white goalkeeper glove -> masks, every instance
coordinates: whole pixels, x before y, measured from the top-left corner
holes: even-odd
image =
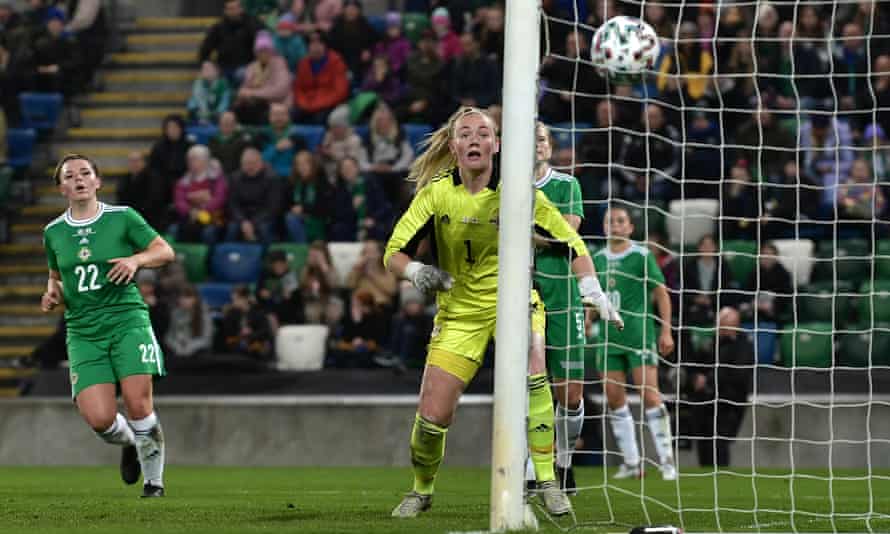
[[[579,291],[581,295],[583,304],[594,308],[598,314],[599,318],[607,320],[609,322],[619,330],[623,330],[624,324],[618,312],[612,305],[606,294],[602,290],[601,286],[597,278],[593,276],[584,276],[578,283]]]
[[[451,289],[453,285],[453,278],[448,272],[441,270],[436,267],[418,262],[410,262],[404,269],[404,277],[412,282],[415,287],[424,294],[428,294],[440,291],[446,291]]]

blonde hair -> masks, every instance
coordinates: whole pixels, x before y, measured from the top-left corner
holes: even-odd
[[[453,167],[458,163],[450,148],[449,143],[453,137],[457,123],[460,119],[473,114],[479,114],[491,124],[497,136],[497,126],[492,118],[484,110],[470,106],[462,106],[450,116],[446,123],[427,137],[421,144],[422,154],[415,159],[410,168],[408,180],[416,182],[416,190],[421,189],[431,181],[434,176],[443,170]]]

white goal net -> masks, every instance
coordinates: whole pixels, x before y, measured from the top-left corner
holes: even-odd
[[[624,383],[645,477],[613,478],[628,457],[615,440],[616,407],[609,408],[606,378],[597,371],[597,351],[619,354],[603,328],[591,328],[586,345],[585,425],[573,459],[579,488],[573,518],[561,527],[607,528],[669,523],[689,531],[890,531],[890,154],[890,3],[866,1],[711,2],[606,0],[543,2],[539,119],[550,126],[556,141],[552,166],[579,178],[585,214],[581,229],[593,252],[610,246],[602,222],[607,206],[622,206],[634,224],[633,240],[657,260],[671,299],[674,352],[658,357],[659,385],[670,420],[676,480],[663,480],[638,384]],[[599,24],[615,15],[639,17],[655,27],[663,50],[653,70],[635,84],[617,83],[600,76],[590,61],[590,39]],[[656,346],[662,324],[647,294],[645,341]],[[609,256],[606,279],[623,267],[617,257]],[[623,274],[644,283],[652,280],[652,272]],[[630,347],[624,353],[630,366],[641,356]]]

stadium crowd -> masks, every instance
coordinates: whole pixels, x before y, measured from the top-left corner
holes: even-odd
[[[195,53],[200,64],[187,105],[188,116],[169,115],[148,154],[133,153],[117,199],[140,210],[149,222],[178,243],[201,242],[211,246],[234,241],[306,244],[306,264],[294,266],[282,252],[268,249],[262,273],[252,284],[234,287],[224,309],[212,310],[187,280],[181,264],[139,280],[168,353],[184,357],[211,350],[237,351],[265,360],[274,360],[273,339],[279,325],[312,323],[330,326],[328,366],[421,365],[432,324],[430,302],[381,268],[381,244],[413,195],[406,171],[420,149],[417,132],[429,132],[460,105],[480,106],[499,119],[505,12],[500,2],[412,2],[407,11],[366,16],[359,0],[229,1]],[[602,215],[608,201],[624,201],[664,209],[675,199],[708,198],[720,202],[721,225],[692,251],[670,242],[663,227],[635,220],[658,258],[685,326],[714,326],[722,306],[733,306],[747,322],[756,316],[780,324],[790,314],[791,275],[773,257],[761,256],[758,267],[742,276],[718,258],[725,239],[763,242],[760,253],[776,253],[770,239],[800,236],[830,237],[836,225],[844,236],[872,238],[885,233],[890,116],[884,109],[890,99],[890,12],[880,1],[840,4],[693,6],[647,4],[644,9],[611,0],[583,2],[544,1],[547,17],[540,76],[539,117],[556,132],[555,167],[578,176],[586,205],[581,235],[602,239]],[[83,47],[58,46],[57,39],[90,39],[86,30],[60,23],[65,13],[35,0],[21,16],[2,4],[3,109],[11,122],[16,115],[14,93],[28,86],[49,90],[67,71],[82,73],[80,88],[90,81],[95,58],[23,58],[27,50],[68,55]],[[588,62],[592,29],[617,14],[643,15],[663,40],[656,74],[630,84],[612,84]],[[328,242],[363,242],[359,259],[346,278],[337,276],[332,265]],[[691,360],[708,361],[691,334],[681,331],[678,339]]]

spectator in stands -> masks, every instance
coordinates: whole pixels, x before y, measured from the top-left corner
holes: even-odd
[[[869,38],[870,56],[874,57],[878,55],[887,53],[890,48],[890,13],[881,2],[862,1],[854,3],[846,4],[838,6],[836,18],[841,28],[848,23],[856,23]]]
[[[187,285],[181,289],[171,314],[170,326],[164,338],[166,347],[170,350],[172,356],[179,358],[188,358],[197,356],[210,350],[214,339],[214,326],[210,311],[193,285]]]
[[[215,53],[217,62],[228,80],[233,87],[238,87],[244,78],[246,67],[253,59],[253,49],[257,33],[261,28],[259,20],[243,12],[240,0],[226,0],[224,4],[224,11],[222,19],[210,28],[200,46],[199,57],[200,62],[208,60]]]
[[[335,21],[328,35],[328,42],[331,48],[339,52],[346,64],[354,79],[362,79],[372,58],[372,51],[379,39],[376,30],[372,27],[363,13],[361,3],[357,0],[345,0],[343,7],[343,11]]]
[[[282,5],[290,6],[282,11],[278,21],[284,21],[293,22],[297,27],[296,31],[300,34],[305,36],[318,29],[314,21],[314,14],[312,10],[307,8],[305,0],[293,0],[290,2],[283,2]]]
[[[622,167],[619,172],[623,182],[614,192],[628,200],[651,198],[662,200],[679,198],[679,186],[682,144],[680,134],[677,128],[667,122],[662,108],[656,104],[648,104],[640,120],[641,129],[638,134],[627,134],[628,139],[623,140],[621,144],[623,151],[619,157]]]
[[[494,3],[483,9],[480,23],[474,29],[475,36],[479,43],[482,54],[499,63],[503,62],[504,46],[504,6],[498,3]]]
[[[712,74],[714,62],[711,52],[700,45],[700,30],[695,22],[687,21],[681,24],[679,32],[680,39],[673,54],[664,56],[657,82],[657,88],[664,93],[666,98],[670,101],[681,102],[694,102],[716,94]]]
[[[265,31],[260,31],[257,35],[254,47],[256,59],[248,65],[243,83],[237,93],[233,108],[241,123],[256,125],[265,123],[268,115],[268,109],[271,104],[281,104],[288,105],[291,97],[290,88],[292,81],[292,77],[285,61],[276,51],[271,35]]]
[[[780,181],[786,162],[796,158],[795,149],[797,145],[796,135],[792,135],[790,131],[777,122],[775,114],[765,107],[761,107],[739,126],[734,136],[734,144],[740,146],[735,149],[736,159],[743,159],[748,162],[751,171],[758,181]]]
[[[338,52],[328,49],[320,34],[313,33],[309,35],[308,54],[299,62],[293,87],[296,121],[302,123],[323,124],[331,111],[338,105],[346,101],[349,94],[349,84],[346,64]]]
[[[834,47],[834,84],[837,95],[840,99],[839,105],[841,110],[848,111],[855,110],[857,101],[861,101],[863,93],[870,93],[871,89],[867,74],[869,67],[869,57],[862,28],[858,23],[850,22],[843,26],[842,36],[843,40]],[[860,110],[849,118],[855,128],[860,131],[868,123],[872,121],[872,109]]]
[[[471,33],[465,33],[459,38],[464,53],[459,57],[455,58],[451,65],[450,86],[451,97],[455,101],[455,105],[486,107],[500,100],[501,74],[499,66],[489,58],[482,55],[478,43]]]
[[[874,60],[872,70],[872,91],[866,94],[861,95],[857,103],[857,107],[861,109],[876,109],[876,115],[877,123],[882,127],[885,132],[890,130],[890,55],[879,55]],[[873,91],[874,97],[871,96]]]
[[[271,167],[278,176],[283,177],[289,174],[295,154],[306,147],[305,141],[291,122],[289,110],[285,104],[275,103],[269,107],[269,125],[263,128],[258,136],[258,140],[261,144],[263,160]]]
[[[721,146],[721,131],[718,127],[720,118],[719,113],[708,113],[706,101],[693,104],[697,108],[688,113],[685,125],[685,143],[683,147],[685,157],[681,188],[674,187],[671,195],[669,186],[669,199],[681,196],[685,198],[702,198],[719,199],[720,183],[724,178],[725,163],[723,150]]]
[[[718,63],[725,72],[717,78],[725,108],[742,109],[751,109],[756,106],[757,92],[755,73],[754,40],[751,35],[739,34],[741,39],[733,43],[725,61],[721,63],[718,58]]]
[[[79,49],[83,57],[82,74],[83,80],[88,84],[93,81],[96,72],[103,62],[108,36],[108,24],[106,20],[105,11],[101,0],[67,0],[63,2],[56,2],[56,4],[64,4],[65,10],[69,15],[69,21],[63,31],[75,37]]]
[[[349,106],[341,105],[331,112],[328,118],[328,127],[319,149],[323,164],[328,177],[333,182],[336,177],[337,169],[340,160],[346,157],[351,157],[357,160],[361,157],[363,146],[361,138],[354,131],[349,122]]]
[[[852,230],[861,235],[871,243],[874,238],[874,220],[883,218],[886,202],[886,197],[881,185],[877,182],[874,170],[865,159],[860,158],[853,161],[849,176],[845,177],[838,189],[838,217],[843,220],[838,223],[838,228]]]
[[[128,155],[127,172],[118,182],[117,197],[119,203],[132,207],[138,211],[153,228],[160,229],[167,228],[171,221],[171,212],[170,207],[173,196],[174,182],[163,179],[147,166],[145,153],[135,150]]]
[[[796,235],[797,222],[823,216],[822,204],[823,188],[821,178],[812,174],[806,168],[800,169],[795,160],[790,158],[785,164],[782,175],[779,180],[762,183],[764,204],[761,218],[762,236],[767,239],[790,238]]]
[[[240,170],[231,175],[228,195],[228,203],[229,221],[226,234],[226,241],[235,241],[241,239],[251,242],[260,242],[266,245],[275,238],[275,222],[280,215],[279,211],[281,188],[279,180],[263,161],[260,151],[250,146],[242,153]]]
[[[749,239],[755,237],[760,214],[760,205],[758,189],[752,178],[749,166],[746,160],[741,159],[736,161],[730,171],[730,179],[724,182],[721,200],[722,204],[722,226],[724,239]]]
[[[346,314],[341,335],[337,338],[333,339],[331,343],[333,350],[329,351],[325,365],[329,367],[371,367],[372,359],[383,346],[388,332],[388,320],[375,304],[372,294],[365,290],[357,290],[351,295],[349,312]]]
[[[274,334],[265,313],[257,304],[248,287],[244,286],[236,286],[231,292],[231,303],[224,308],[223,317],[221,323],[221,335],[225,350],[234,353],[245,355],[258,360],[265,361],[271,359],[273,355],[273,338]]]
[[[596,122],[597,97],[606,94],[605,81],[586,60],[589,56],[589,39],[580,32],[575,31],[568,34],[565,39],[565,49],[564,54],[568,59],[557,58],[552,54],[543,57],[540,74],[542,82],[546,84],[546,90],[541,97],[539,112],[543,120],[549,123],[567,122],[573,120],[580,122]]]
[[[752,272],[743,288],[746,295],[753,295],[753,301],[741,303],[739,309],[746,318],[772,322],[781,323],[786,313],[790,312],[791,296],[793,292],[792,276],[778,260],[778,250],[773,242],[765,242],[760,247],[758,259],[758,267]]]
[[[446,64],[459,57],[463,54],[463,48],[461,40],[453,29],[448,9],[440,6],[433,10],[431,16],[431,22],[432,28],[438,40],[438,54],[441,60]]]
[[[393,204],[398,199],[410,165],[414,158],[414,151],[403,129],[397,120],[390,107],[382,103],[375,108],[370,121],[369,135],[360,154],[359,161],[360,170],[383,186],[387,193],[386,197]]]
[[[344,9],[344,4],[343,0],[317,0],[314,4],[314,13],[315,23],[318,30],[327,34],[332,30],[336,20],[342,13]]]
[[[165,182],[172,184],[186,173],[187,169],[186,156],[193,143],[186,138],[185,131],[185,120],[180,114],[173,114],[165,117],[162,123],[162,133],[160,139],[153,144],[149,156],[149,168]]]
[[[358,161],[351,157],[345,157],[339,161],[337,179],[332,197],[331,219],[328,228],[328,236],[331,241],[355,241],[367,238],[382,240],[387,237],[392,224],[392,211],[377,180],[368,178],[361,174]]]
[[[417,50],[410,55],[405,66],[405,71],[404,75],[407,88],[405,96],[402,102],[397,108],[397,113],[401,121],[406,122],[437,124],[441,123],[447,107],[444,90],[447,71],[445,62],[439,57],[436,46],[435,36],[431,30],[426,30],[421,36],[417,43]]]
[[[306,55],[307,51],[305,40],[298,30],[298,25],[293,21],[282,19],[276,24],[276,33],[274,39],[276,50],[285,60],[291,73],[295,73],[299,61]]]
[[[388,313],[394,312],[394,299],[398,290],[398,282],[395,276],[384,268],[382,259],[383,255],[383,246],[381,241],[368,239],[363,242],[361,255],[349,274],[347,281],[347,287],[354,291],[367,291],[371,295],[376,306]]]
[[[337,274],[333,267],[327,244],[323,241],[315,241],[310,245],[306,263],[301,273],[299,286],[304,307],[303,311],[307,324],[322,324],[325,313],[325,308],[331,299],[336,299],[335,291],[341,283],[337,278]]]
[[[188,170],[175,186],[174,200],[179,219],[178,224],[171,228],[171,233],[175,235],[177,241],[188,242],[202,241],[211,245],[217,241],[219,226],[224,222],[224,212],[228,196],[228,186],[218,162],[210,158],[209,149],[203,145],[196,145],[188,150]]]
[[[307,150],[301,150],[295,155],[292,169],[289,175],[290,190],[285,196],[291,203],[285,216],[285,226],[290,242],[300,243],[324,241],[326,237],[326,228],[330,206],[331,186],[316,156]]]
[[[596,119],[593,129],[583,134],[578,145],[578,159],[585,163],[579,175],[583,198],[587,200],[602,200],[620,192],[623,182],[623,176],[614,164],[621,161],[621,157],[627,137],[611,126],[622,124],[618,117],[619,109],[611,99],[603,98],[596,106]],[[601,224],[597,223],[601,216],[593,203],[585,203],[585,214],[580,231],[583,236],[601,232]]]
[[[373,52],[374,56],[385,56],[388,60],[391,70],[401,78],[403,68],[411,53],[411,42],[402,34],[402,18],[400,13],[396,11],[389,11],[385,17],[385,33],[380,41],[375,46]]]
[[[681,305],[685,324],[697,326],[714,324],[719,306],[734,304],[733,295],[726,290],[736,289],[728,262],[721,260],[715,238],[710,233],[699,239],[696,254],[683,258],[682,263],[683,267],[681,294]]]
[[[238,124],[235,112],[227,111],[220,115],[218,124],[219,132],[209,140],[208,146],[213,157],[219,161],[224,173],[228,175],[237,170],[240,166],[241,155],[246,147],[253,146],[253,135]]]
[[[361,85],[361,90],[376,93],[378,97],[378,101],[384,102],[390,105],[396,105],[403,98],[405,91],[405,87],[400,78],[391,68],[389,64],[386,56],[381,55],[374,57]]]
[[[647,246],[655,259],[664,276],[666,286],[670,289],[673,309],[679,309],[676,291],[679,286],[679,273],[680,261],[678,261],[670,247],[667,238],[661,230],[653,229],[648,232]]]
[[[848,122],[844,119],[828,113],[816,113],[802,123],[799,138],[799,148],[803,156],[801,163],[808,172],[818,179],[818,184],[823,188],[821,202],[826,209],[831,209],[837,199],[837,187],[840,177],[848,175],[854,158],[852,134]]]
[[[259,19],[263,20],[272,15],[277,13],[279,6],[278,0],[242,0],[242,5],[246,13]]]
[[[753,382],[754,348],[748,334],[740,330],[740,313],[732,307],[722,307],[719,314],[716,353],[712,344],[706,344],[706,352],[698,352],[690,358],[695,363],[686,368],[689,387],[689,401],[693,403],[693,433],[696,437],[699,462],[702,467],[729,466],[732,440],[737,435],[743,420]]]
[[[257,293],[258,303],[269,316],[272,322],[273,330],[277,330],[278,326],[285,324],[298,324],[303,322],[302,311],[302,303],[299,297],[299,281],[297,275],[292,269],[288,262],[286,253],[281,250],[272,250],[268,256],[268,264],[257,283]]]
[[[36,68],[36,91],[62,93],[68,101],[75,93],[79,86],[71,80],[77,80],[83,74],[84,62],[79,49],[73,37],[64,33],[65,17],[64,13],[56,8],[51,8],[47,13],[47,18],[43,30],[35,36],[33,55],[33,62]]]
[[[199,76],[192,85],[192,92],[187,105],[190,121],[202,124],[213,124],[217,122],[221,114],[228,110],[231,100],[231,89],[226,78],[221,78],[218,66],[213,61],[203,61]]]
[[[22,23],[22,17],[13,7],[9,2],[0,3],[0,29],[4,34],[18,28]]]
[[[396,359],[389,359],[382,361],[378,358],[374,360],[376,364],[386,366],[399,365],[407,367],[418,368],[423,366],[426,355],[426,347],[433,328],[433,317],[426,312],[424,295],[408,282],[403,281],[400,288],[399,311],[393,318],[391,329],[392,333],[389,345],[389,350]]]

